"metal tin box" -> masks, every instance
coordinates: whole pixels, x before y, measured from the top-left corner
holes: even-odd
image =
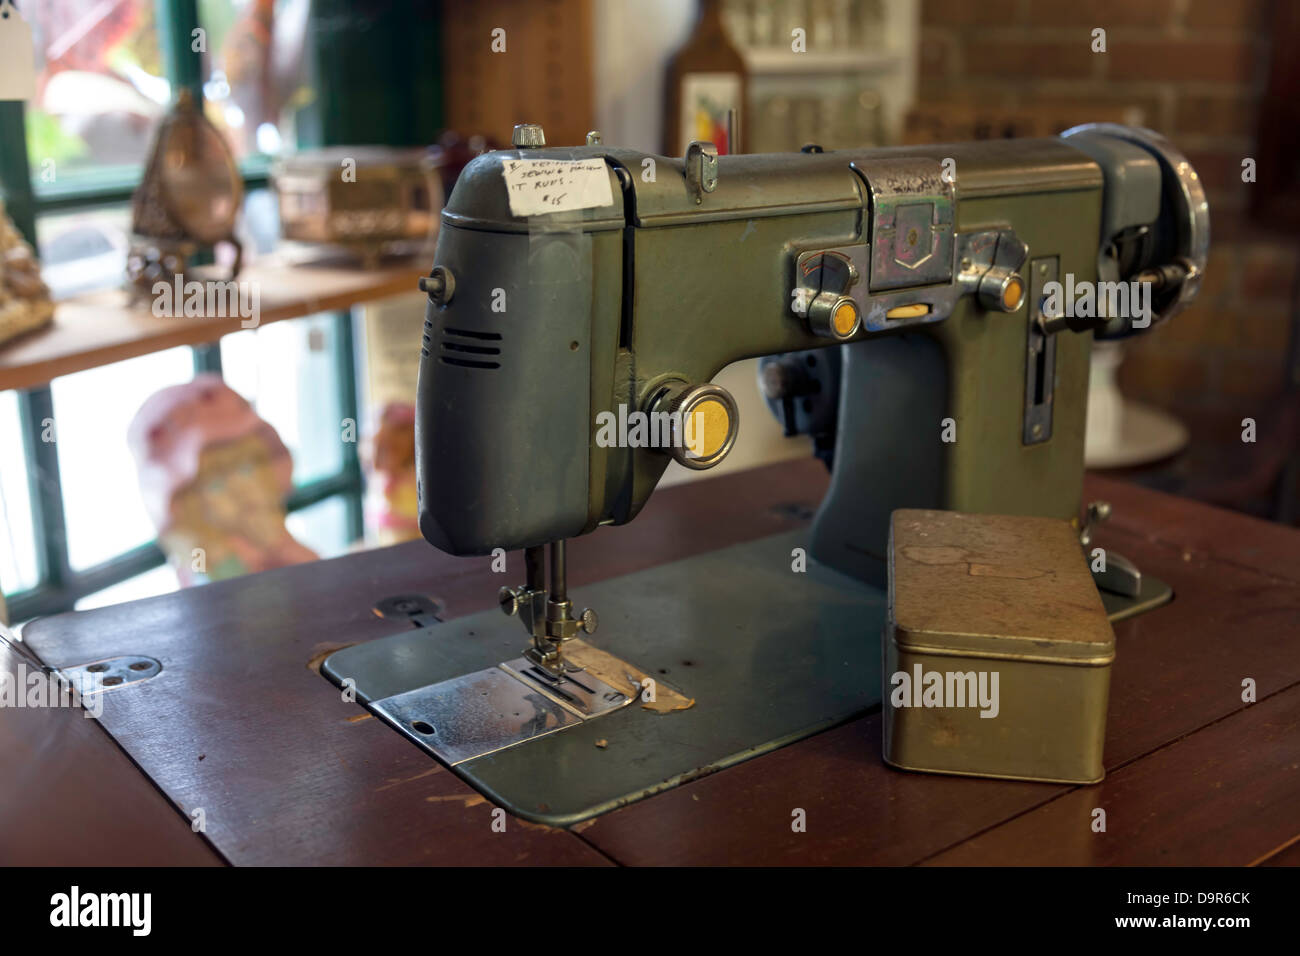
[[[883,643],[883,751],[886,762],[905,770],[1070,783],[1096,783],[1105,776],[1102,759],[1114,636],[1072,523],[1059,519],[900,509],[891,516],[888,614]]]
[[[307,151],[278,159],[272,173],[279,200],[281,227],[285,238],[296,241],[344,246],[371,258],[395,244],[430,242],[436,233],[442,202],[441,184],[436,174],[436,163],[425,150],[353,146]]]

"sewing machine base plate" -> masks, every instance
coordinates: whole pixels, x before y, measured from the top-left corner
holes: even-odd
[[[691,708],[661,714],[624,702],[585,721],[498,667],[504,660],[513,664],[527,638],[518,622],[493,609],[346,648],[327,657],[320,672],[338,685],[351,678],[359,701],[498,805],[527,820],[565,827],[820,732],[879,706],[882,686],[881,636],[886,610],[886,593],[808,560],[806,572],[792,571],[792,549],[807,546],[806,533],[799,530],[715,551],[571,591],[576,605],[599,608],[602,626],[590,642],[696,700]],[[1157,607],[1173,597],[1165,583],[1146,575],[1138,598],[1102,594],[1111,622]],[[422,722],[436,734],[423,733],[414,726]]]
[[[601,627],[591,642],[696,701],[689,709],[657,714],[635,703],[489,753],[443,761],[494,803],[528,820],[564,827],[819,732],[879,705],[881,682],[880,642],[886,603],[885,593],[808,561],[807,572],[792,571],[792,549],[806,546],[805,532],[792,532],[700,555],[572,591],[575,604],[599,608]],[[427,712],[429,686],[495,668],[499,662],[517,657],[526,637],[518,622],[494,609],[339,650],[324,661],[322,673],[337,684],[353,680],[358,700],[432,754],[430,739],[410,726],[417,719],[438,728]],[[464,686],[466,703],[488,688]]]

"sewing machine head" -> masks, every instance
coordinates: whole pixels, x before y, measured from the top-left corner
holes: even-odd
[[[416,422],[421,531],[437,547],[459,556],[527,548],[529,585],[502,594],[503,605],[556,644],[595,619],[546,606],[541,546],[553,543],[551,603],[565,604],[562,542],[602,525],[626,523],[642,508],[671,459],[698,470],[714,466],[732,449],[739,425],[735,401],[711,381],[724,366],[746,357],[768,356],[763,389],[791,432],[815,430],[818,349],[842,345],[835,369],[837,429],[833,481],[814,529],[812,556],[863,579],[880,576],[890,511],[905,506],[1074,518],[1080,505],[1090,332],[1118,337],[1160,323],[1194,297],[1208,252],[1208,210],[1196,173],[1166,141],[1148,131],[1096,124],[1054,138],[885,149],[718,157],[710,144],[694,143],[680,160],[600,145],[544,149],[538,127],[518,127],[515,149],[484,154],[466,168],[443,213],[424,330]]]

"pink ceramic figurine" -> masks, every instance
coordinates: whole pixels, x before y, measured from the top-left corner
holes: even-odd
[[[410,402],[389,402],[383,406],[375,418],[371,436],[364,450],[367,489],[366,514],[367,527],[378,544],[385,545],[421,538],[418,523],[418,496],[416,487],[414,433],[415,408]]]
[[[163,389],[146,400],[128,428],[128,443],[136,459],[144,503],[159,533],[159,542],[185,586],[317,559],[317,555],[294,539],[285,527],[285,501],[292,488],[292,458],[273,428],[256,414],[250,404],[213,374],[200,374],[190,383]]]

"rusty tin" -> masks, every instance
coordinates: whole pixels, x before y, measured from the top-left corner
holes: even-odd
[[[1071,783],[1096,783],[1104,777],[1103,750],[1114,637],[1072,522],[1057,519],[923,510],[897,510],[891,517],[888,614],[883,643],[883,751],[886,762],[903,769],[950,774]]]
[[[420,243],[431,243],[435,237],[442,204],[442,192],[435,159],[425,150],[367,146],[350,146],[306,151],[279,159],[273,169],[284,237],[294,241],[341,246],[372,259],[384,252]]]

